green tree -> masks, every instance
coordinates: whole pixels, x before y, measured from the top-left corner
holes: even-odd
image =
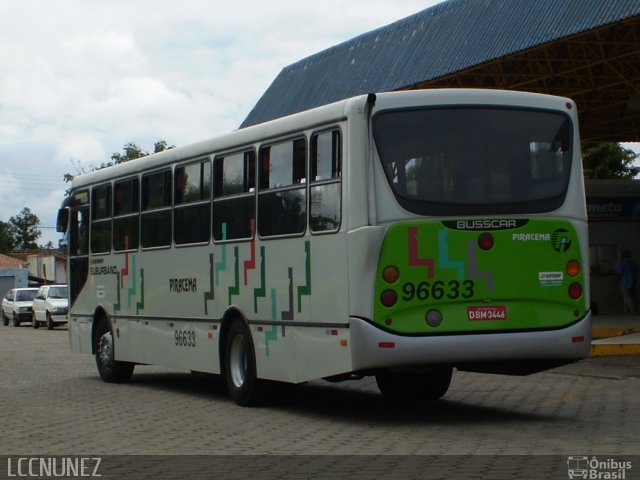
[[[122,153],[118,152],[114,152],[111,156],[111,161],[100,164],[100,166],[92,168],[91,171],[99,170],[105,168],[139,158],[149,155],[149,153],[133,142],[128,142],[123,148]],[[175,147],[175,145],[169,145],[164,139],[160,139],[154,143],[154,153],[158,153]],[[65,183],[69,183],[73,181],[74,175],[67,173],[63,177]],[[78,168],[78,174],[83,173],[81,168]],[[67,196],[70,191],[69,189],[66,192]]]
[[[10,232],[10,228],[8,223],[0,221],[0,253],[7,253],[13,249],[13,239]]]
[[[168,143],[163,139],[159,139],[154,145],[154,153],[158,153],[167,150],[174,148],[175,148],[175,145],[168,145]]]
[[[13,248],[24,250],[38,248],[37,241],[41,235],[41,231],[37,228],[40,224],[40,220],[28,207],[24,207],[18,215],[14,216],[9,219],[9,232],[13,242]]]
[[[114,152],[111,156],[112,164],[118,164],[143,157],[150,154],[133,142],[128,142],[123,148],[123,153]]]
[[[611,142],[604,143],[589,143],[582,145],[582,151],[584,174],[586,178],[593,179],[632,179],[639,173],[639,169],[632,164],[639,157],[634,151],[623,147],[619,143]]]

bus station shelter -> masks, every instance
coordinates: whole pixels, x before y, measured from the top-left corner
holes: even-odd
[[[284,68],[271,84],[241,125],[245,127],[360,94],[409,89],[460,87],[508,89],[543,93],[570,97],[578,104],[583,142],[597,141],[640,142],[640,3],[636,0],[447,0],[428,9],[305,58]]]
[[[246,127],[360,94],[413,89],[450,88],[490,88],[536,92],[573,98],[578,107],[582,142],[640,142],[640,0],[447,0],[430,8],[317,53],[283,68],[240,126]],[[587,186],[591,231],[592,289],[603,313],[618,313],[621,308],[611,264],[623,249],[634,249],[640,242],[640,216],[627,212],[631,205],[637,205],[640,192],[637,183],[590,182]],[[615,215],[603,216],[609,200],[624,210]],[[640,246],[633,257],[640,262]]]

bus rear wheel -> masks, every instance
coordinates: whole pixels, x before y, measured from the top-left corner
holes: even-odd
[[[128,362],[116,361],[114,354],[114,343],[113,336],[110,324],[106,318],[102,318],[99,322],[97,327],[95,351],[95,356],[97,368],[100,376],[105,382],[112,383],[120,383],[128,381],[131,377],[134,369],[135,364]]]
[[[264,385],[262,381],[257,378],[255,355],[250,333],[243,321],[237,320],[231,324],[225,343],[224,368],[228,391],[234,402],[241,406],[249,406],[260,402],[263,397]]]
[[[431,401],[436,400],[444,396],[450,385],[453,371],[452,367],[443,366],[433,367],[431,372],[405,372],[383,371],[376,374],[376,381],[379,389],[385,399],[395,403],[409,403],[418,404],[425,401]]]

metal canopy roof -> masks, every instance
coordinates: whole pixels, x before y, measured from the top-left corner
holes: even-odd
[[[306,58],[283,69],[241,125],[245,127],[363,93],[419,88],[460,87],[498,88],[540,92],[571,97],[578,103],[581,122],[581,135],[584,141],[640,141],[640,0],[449,0],[435,6]]]

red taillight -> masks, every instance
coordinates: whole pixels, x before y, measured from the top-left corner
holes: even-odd
[[[397,302],[397,295],[395,291],[391,290],[386,290],[382,293],[381,298],[381,302],[385,307],[389,308],[394,306]]]
[[[568,291],[569,297],[575,300],[576,299],[580,298],[582,294],[582,288],[580,284],[576,283],[572,283],[569,287]]]
[[[491,233],[484,233],[479,236],[478,240],[478,244],[481,249],[487,251],[485,250],[490,250],[494,245],[494,239]]]
[[[567,263],[566,268],[567,273],[570,277],[574,277],[576,276],[580,273],[581,269],[580,264],[577,260],[571,260]]]
[[[388,283],[391,284],[395,283],[399,278],[400,273],[397,267],[391,265],[384,268],[382,275],[384,280]]]

